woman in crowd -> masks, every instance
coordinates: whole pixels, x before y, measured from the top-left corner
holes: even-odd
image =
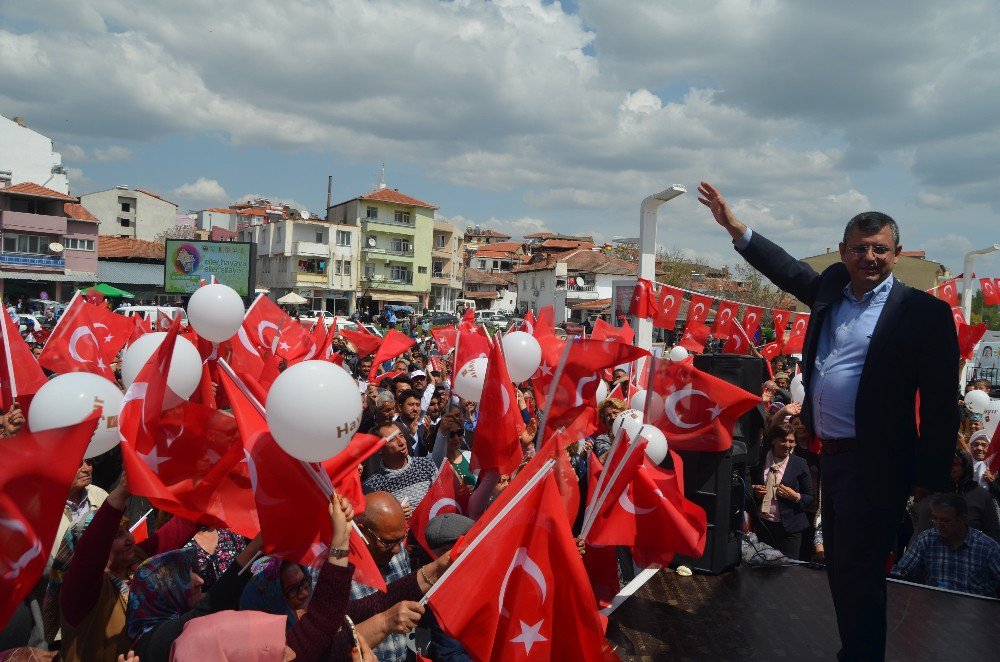
[[[593,451],[601,462],[605,462],[613,441],[611,434],[611,429],[614,419],[622,412],[628,409],[628,405],[624,400],[613,398],[607,398],[600,403],[598,407],[598,417],[602,427],[601,432],[594,440]]]
[[[253,610],[276,614],[284,614],[287,618],[287,627],[294,625],[305,611],[312,591],[312,578],[308,568],[276,557],[269,557],[254,564],[254,574],[242,594],[239,604],[240,610]]]
[[[799,560],[802,532],[809,528],[809,523],[806,513],[814,500],[812,481],[807,463],[793,454],[797,442],[794,428],[788,423],[778,422],[769,428],[767,436],[771,446],[762,463],[754,469],[754,497],[757,504],[755,522],[758,528],[758,537],[783,553],[790,559]]]
[[[202,580],[204,584],[204,590],[209,590],[246,545],[248,541],[245,537],[226,529],[202,526],[194,536],[184,547],[196,550],[196,558],[194,571]]]
[[[956,449],[953,458],[950,477],[952,482],[951,491],[963,497],[967,505],[967,525],[981,531],[1000,543],[1000,510],[987,489],[978,484],[973,477],[973,455],[964,449]],[[912,504],[910,510],[914,523],[915,534],[933,527],[930,499],[925,498]]]
[[[127,653],[130,641],[125,631],[130,576],[139,551],[144,556],[159,554],[180,548],[195,533],[197,525],[181,518],[175,518],[147,539],[137,545],[122,516],[129,496],[127,482],[123,474],[118,486],[114,488],[82,534],[69,562],[58,596],[62,637],[61,658],[70,662],[101,662],[115,659],[117,655]]]
[[[981,486],[987,489],[992,494],[995,501],[1000,501],[1000,482],[986,464],[987,453],[991,442],[989,434],[985,431],[979,431],[973,435],[968,445],[974,461],[973,472],[973,479]]]

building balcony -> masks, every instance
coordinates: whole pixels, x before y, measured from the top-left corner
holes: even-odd
[[[451,276],[446,274],[434,273],[431,278],[431,282],[433,286],[449,287],[457,289],[462,289],[462,283],[460,278]]]
[[[322,257],[329,257],[330,253],[330,249],[329,245],[321,243],[301,241],[295,241],[293,244],[293,251],[295,255]]]
[[[8,253],[0,253],[0,265],[12,267],[45,270],[65,270],[65,259],[48,256],[30,254]]]
[[[577,287],[573,288],[566,288],[565,290],[567,302],[572,301],[576,301],[574,302],[593,300],[600,298],[600,293],[592,286],[586,286],[582,288]]]
[[[444,248],[434,247],[432,250],[432,255],[436,258],[450,260],[455,258],[450,249],[446,247]]]
[[[67,231],[67,218],[65,217],[5,210],[0,212],[0,227],[5,231],[20,231],[32,233],[39,233],[63,236]]]
[[[396,250],[391,248],[363,246],[362,251],[370,255],[384,255],[390,258],[399,258],[414,259],[414,249],[404,250]]]
[[[326,273],[315,273],[300,271],[296,271],[294,275],[297,286],[302,285],[321,285],[325,287],[328,283],[328,277]]]
[[[416,233],[416,225],[412,220],[409,222],[400,222],[393,219],[372,219],[362,219],[362,227],[364,231],[381,231],[399,234],[406,234],[411,235]]]
[[[396,279],[380,274],[363,276],[361,284],[363,288],[408,291],[417,291],[411,281]]]

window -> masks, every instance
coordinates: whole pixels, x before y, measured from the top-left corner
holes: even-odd
[[[433,269],[431,274],[436,277],[443,277],[443,261],[434,261],[432,265]]]
[[[334,271],[334,275],[341,275],[342,271],[342,261],[338,260],[334,263],[335,268]]]
[[[393,238],[391,241],[391,250],[397,252],[408,252],[410,249],[409,241],[397,238]]]
[[[63,242],[65,248],[68,249],[92,251],[94,250],[94,240],[71,238],[66,238]]]
[[[310,259],[306,260],[298,260],[298,271],[313,274],[321,274],[326,272],[326,261],[317,259]]]
[[[123,227],[130,227],[131,225],[131,220],[127,218],[119,218],[118,220],[120,225]]]
[[[408,268],[400,266],[392,266],[390,269],[390,277],[392,280],[401,281],[407,283],[412,283],[412,273]]]
[[[427,273],[427,267],[425,266],[419,266],[418,269],[418,273],[425,274]]]
[[[279,227],[275,229],[275,240],[277,243],[281,243],[282,239],[282,228]]]
[[[396,211],[394,213],[394,218],[397,223],[401,223],[410,224],[410,212]]]
[[[365,279],[373,279],[375,275],[375,266],[365,266]]]
[[[366,219],[378,219],[378,207],[368,206],[366,209]]]
[[[343,276],[352,276],[352,264],[350,260],[345,260],[343,263]]]
[[[131,204],[127,202],[122,202],[121,205],[121,211],[127,213],[131,211]]]
[[[336,244],[339,246],[351,246],[351,233],[347,231],[338,230],[336,233]]]
[[[486,260],[482,259],[478,260],[478,268],[481,269],[485,269],[486,267]]]
[[[435,248],[445,248],[447,245],[447,239],[446,235],[435,235],[434,240],[435,238]]]
[[[315,238],[316,243],[325,243],[323,238],[323,234],[324,233],[320,232],[315,233],[316,239]]]

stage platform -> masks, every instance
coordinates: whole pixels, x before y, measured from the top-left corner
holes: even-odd
[[[833,660],[840,644],[825,572],[803,566],[760,568],[741,567],[718,576],[700,575],[684,578],[669,568],[660,571],[614,611],[609,620],[608,637],[623,660],[713,661],[718,660]],[[907,662],[997,659],[997,625],[1000,621],[1000,601],[992,601],[905,584],[889,582],[887,659]]]

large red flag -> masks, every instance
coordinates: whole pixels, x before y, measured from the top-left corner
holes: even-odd
[[[738,417],[762,401],[759,397],[698,369],[690,362],[674,362],[655,358],[649,359],[652,363],[652,390],[664,398],[664,409],[647,411],[648,422],[660,428],[666,436],[673,450],[723,451],[731,447],[733,427]]]
[[[688,350],[693,352],[700,353],[704,351],[705,344],[710,334],[710,329],[704,322],[696,321],[690,321],[685,324],[684,332],[678,344]]]
[[[458,333],[456,354],[454,367],[456,371],[465,366],[468,362],[477,358],[489,358],[492,343],[489,336],[482,327],[477,327],[471,330],[460,329]]]
[[[16,402],[26,413],[32,396],[48,381],[33,354],[20,335],[16,324],[4,310],[0,309],[0,316],[4,317],[0,330],[0,404],[6,413]]]
[[[501,474],[509,475],[519,466],[523,455],[519,438],[526,428],[517,403],[517,392],[509,377],[504,356],[500,348],[500,343],[495,343],[491,349],[487,367],[472,450],[471,466],[472,470],[499,468]]]
[[[963,322],[958,324],[957,331],[961,358],[967,360],[972,359],[975,346],[982,338],[988,329],[987,324],[983,323],[976,325],[970,325]]]
[[[375,379],[377,368],[384,362],[398,357],[416,344],[415,340],[394,329],[390,329],[382,339],[378,349],[375,354],[369,376],[370,381]]]
[[[634,330],[625,322],[621,328],[617,328],[600,318],[594,322],[593,331],[590,338],[593,340],[606,340],[619,341],[631,345],[634,341]]]
[[[409,522],[410,529],[416,539],[433,559],[439,557],[427,542],[425,534],[427,525],[432,518],[440,514],[453,513],[467,515],[470,491],[454,469],[450,461],[444,461],[436,479],[429,489],[426,495],[412,512]]]
[[[750,337],[743,328],[739,321],[734,319],[732,322],[732,331],[729,338],[726,342],[723,349],[723,353],[740,354],[751,354],[753,345]]]
[[[518,328],[518,330],[534,335],[535,319],[534,314],[532,310],[528,310]]]
[[[353,345],[359,358],[364,358],[373,354],[379,349],[382,339],[367,332],[363,332],[346,329],[342,329],[340,332],[345,339]]]
[[[555,320],[554,310],[554,306],[548,305],[540,309],[536,318],[533,333],[537,339],[539,336],[554,335]]]
[[[259,531],[247,469],[242,462],[244,455],[236,421],[230,416],[204,405],[183,401],[168,388],[166,379],[180,322],[175,320],[166,338],[141,371],[126,393],[119,419],[122,453],[131,493],[145,497],[156,507],[184,518],[213,526],[228,528],[251,538]]]
[[[683,469],[680,457],[671,451],[673,469],[663,469],[642,457],[642,463],[625,489],[599,512],[587,537],[588,543],[603,545],[624,545],[632,548],[633,556],[640,565],[667,565],[676,552],[693,557],[700,557],[704,551],[707,527],[706,515],[703,509],[686,499],[683,494]]]
[[[638,278],[636,285],[633,291],[629,307],[629,314],[638,318],[644,319],[648,319],[656,317],[658,310],[654,284],[649,280],[642,278]]]
[[[783,347],[785,343],[785,334],[791,313],[790,311],[782,309],[773,309],[772,314],[774,323],[775,339],[779,346],[779,347]]]
[[[119,317],[128,325],[128,320],[86,302],[83,297],[76,295],[61,317],[42,350],[38,362],[42,367],[57,373],[84,371],[98,374],[112,381],[116,379],[110,368],[111,359],[121,348],[128,337],[130,329],[123,329],[120,336],[115,332],[109,332],[108,316]]]
[[[598,603],[598,607],[602,609],[609,606],[620,589],[618,574],[617,557],[615,546],[593,545],[586,542],[586,549],[583,558],[584,564]],[[600,474],[603,468],[597,456],[591,450],[587,464],[588,474],[588,501],[593,500]]]
[[[346,497],[350,500],[356,515],[363,513],[365,509],[364,497],[359,488],[360,473],[358,468],[371,456],[382,449],[387,440],[370,434],[356,433],[346,447],[336,455],[322,462],[322,467],[329,477],[338,494]]]
[[[720,300],[714,321],[711,331],[712,336],[719,339],[728,339],[730,335],[732,324],[736,319],[740,303]]]
[[[784,351],[788,354],[801,353],[803,350],[803,345],[807,330],[810,317],[809,313],[797,313],[787,342],[784,347]]]
[[[706,321],[711,309],[714,299],[704,295],[694,293],[690,299],[686,321],[687,325],[703,323]]]
[[[981,278],[979,281],[983,296],[983,305],[990,306],[1000,305],[1000,291],[998,291],[996,281],[990,278]]]
[[[476,328],[474,308],[467,308],[464,313],[458,325],[459,330],[472,331]]]
[[[0,628],[4,627],[18,605],[36,585],[44,569],[64,511],[66,496],[99,420],[99,412],[95,411],[90,417],[73,426],[32,433],[23,430],[13,437],[0,439],[0,453],[4,459],[0,466]],[[10,318],[3,310],[3,317]]]
[[[675,328],[677,319],[683,302],[683,291],[677,288],[667,285],[663,285],[660,290],[657,306],[657,314],[654,318],[653,322],[655,327],[670,330]]]
[[[444,326],[442,327],[434,327],[430,329],[430,333],[436,344],[441,355],[445,355],[452,351],[455,347],[456,336],[458,332],[457,328],[450,326]]]
[[[553,476],[545,476],[534,484],[502,519],[482,517],[458,545],[471,542],[489,523],[493,527],[479,543],[465,548],[456,562],[429,593],[429,603],[443,629],[461,642],[472,657],[479,660],[616,660],[604,637],[594,595],[568,523],[565,518],[557,484]]]

